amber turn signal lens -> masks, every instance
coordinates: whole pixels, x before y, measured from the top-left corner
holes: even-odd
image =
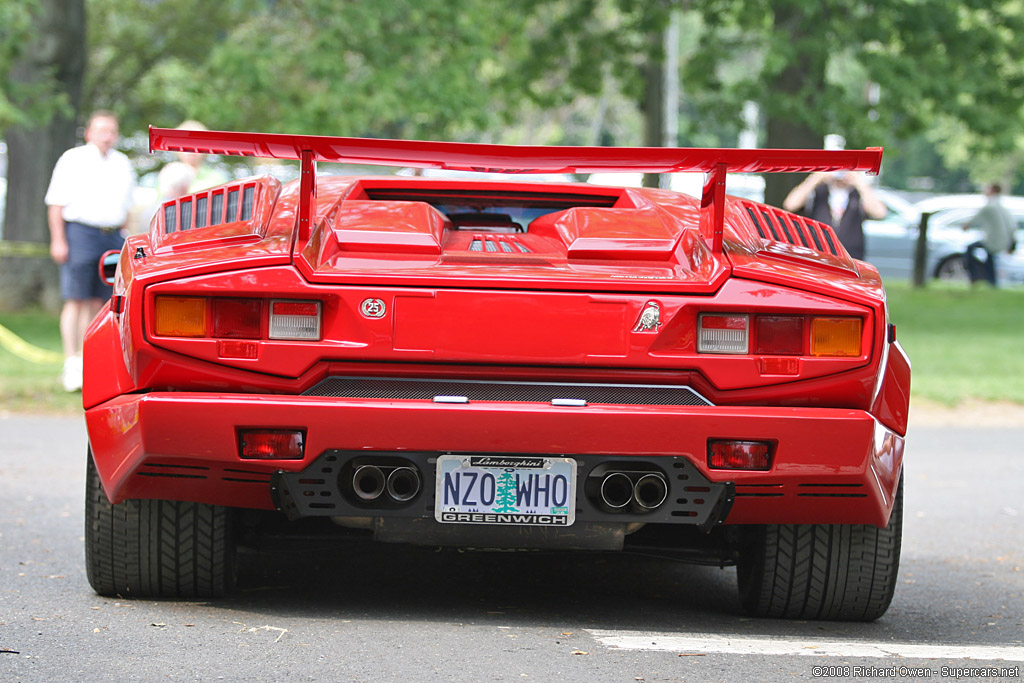
[[[835,318],[818,317],[811,320],[811,355],[819,357],[823,356],[840,357],[856,357],[861,355],[862,322],[860,318],[847,317]]]
[[[196,297],[158,296],[155,300],[155,333],[159,336],[186,337],[202,337],[206,335],[206,298]]]

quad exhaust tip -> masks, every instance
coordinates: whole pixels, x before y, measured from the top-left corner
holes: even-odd
[[[406,502],[413,499],[418,493],[420,489],[420,478],[417,470],[411,467],[397,467],[388,474],[385,488],[389,497],[398,502]]]
[[[627,472],[610,472],[604,476],[600,485],[599,494],[602,504],[612,511],[622,511],[632,504],[642,512],[649,512],[661,506],[668,497],[668,482],[662,473],[633,473],[632,477]]]
[[[655,509],[664,503],[668,494],[668,486],[665,477],[660,474],[651,473],[640,477],[634,485],[633,498],[639,506],[645,510],[651,510]]]
[[[386,484],[386,479],[384,473],[379,467],[372,465],[363,465],[356,469],[352,477],[352,486],[354,491],[359,498],[365,501],[374,501],[384,492]]]
[[[421,489],[421,479],[416,467],[403,466],[384,468],[374,465],[363,465],[355,469],[351,479],[352,490],[359,499],[366,502],[372,502],[376,501],[386,494],[391,502],[404,503],[410,501],[418,495]]]

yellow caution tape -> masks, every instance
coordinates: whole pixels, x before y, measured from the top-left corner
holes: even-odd
[[[63,362],[64,358],[62,354],[37,347],[27,342],[4,326],[0,324],[0,347],[27,361],[38,364],[54,364]]]

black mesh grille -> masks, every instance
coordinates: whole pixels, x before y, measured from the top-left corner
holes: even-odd
[[[439,396],[454,396],[465,397],[471,401],[537,402],[548,403],[556,399],[572,399],[597,404],[648,405],[712,405],[689,387],[663,385],[586,384],[525,382],[507,382],[346,377],[331,377],[319,383],[304,394],[310,396],[327,396],[343,398],[363,398],[429,400]]]

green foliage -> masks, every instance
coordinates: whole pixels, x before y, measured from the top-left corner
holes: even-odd
[[[0,132],[13,126],[34,125],[48,122],[55,113],[66,110],[68,105],[65,97],[54,94],[58,90],[52,69],[47,70],[37,78],[27,79],[24,73],[24,63],[33,56],[33,51],[40,52],[38,24],[43,20],[44,11],[38,0],[3,0],[0,4],[0,95]]]
[[[190,98],[195,88],[196,72],[204,66],[211,50],[226,38],[235,25],[264,5],[260,0],[173,0],[87,0],[89,60],[85,91],[86,111],[100,108],[113,110],[120,115],[122,131],[144,130],[147,125],[175,126],[189,116],[194,105]],[[217,93],[207,89],[205,97],[216,97]]]
[[[722,89],[759,102],[765,115],[812,129],[818,137],[827,132],[843,133],[851,146],[892,145],[926,131],[944,158],[959,166],[979,158],[978,167],[990,168],[996,159],[1024,148],[1024,40],[1024,5],[1018,0],[899,0],[868,0],[852,4],[843,0],[694,0],[690,5],[703,13],[709,29],[704,35],[701,54],[688,65],[686,80],[707,112],[712,111]],[[736,47],[759,54],[764,67],[748,71],[744,80],[726,86],[718,76],[725,65],[737,59]],[[787,70],[803,63],[805,75],[822,75],[824,79],[805,78],[801,87],[787,88]],[[868,84],[877,84],[881,97],[874,103],[866,97]],[[735,45],[736,26],[747,44]]]
[[[0,82],[6,85],[0,91],[0,130],[22,121],[21,113],[12,98],[9,85],[12,66],[21,54],[32,35],[32,21],[31,10],[35,3],[31,0],[13,0],[13,1],[0,3]]]
[[[212,106],[205,115],[214,120],[227,117],[230,127],[261,129],[273,124],[287,132],[317,130],[348,134],[381,135],[413,137],[445,131],[466,122],[486,126],[487,85],[491,75],[503,67],[494,61],[489,37],[497,21],[488,2],[423,3],[405,0],[383,4],[358,2],[339,5],[329,2],[298,4],[258,18],[252,24],[240,27],[241,38],[223,42],[212,56],[208,75],[215,88],[228,95],[228,102],[206,102]],[[273,97],[267,97],[266,81],[276,84]],[[309,37],[296,45],[296,36]]]
[[[147,124],[172,126],[187,118],[200,119],[210,128],[398,137],[455,136],[465,129],[482,130],[497,123],[494,88],[510,65],[509,54],[521,49],[522,17],[507,4],[478,0],[452,0],[441,3],[400,0],[333,2],[328,0],[267,2],[260,0],[205,1],[89,0],[91,65],[86,98],[89,108],[102,107],[123,112],[123,130],[143,130]]]

